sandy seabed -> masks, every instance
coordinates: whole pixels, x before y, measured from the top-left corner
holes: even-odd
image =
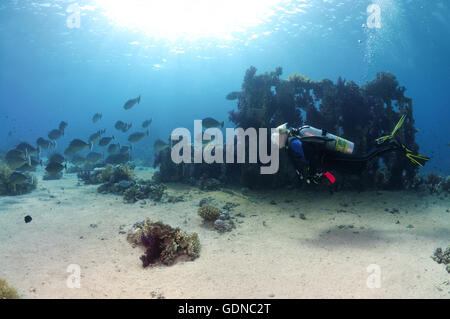
[[[168,194],[184,195],[185,201],[177,203],[156,203],[149,201],[126,205],[120,196],[98,194],[95,186],[80,185],[75,174],[68,174],[60,181],[43,181],[40,176],[37,190],[25,196],[0,198],[0,275],[25,298],[339,298],[450,298],[450,276],[443,265],[438,264],[430,258],[436,248],[450,246],[450,197],[404,192],[341,192],[333,194],[304,192],[298,190],[242,193],[232,189],[208,192],[181,184],[168,184]],[[119,229],[126,224],[125,229],[147,217],[178,227],[187,232],[198,232],[202,246],[200,257],[194,261],[181,262],[169,267],[163,266],[143,268],[139,258],[144,251],[139,247],[133,249]],[[202,225],[201,219],[197,214],[199,200],[209,196],[220,207],[229,202],[240,204],[231,211],[237,226],[232,232],[221,234]],[[80,265],[81,273],[81,288],[68,288],[69,265]],[[380,276],[379,288],[369,284],[378,272],[373,270],[378,268]],[[149,177],[153,171],[137,170],[138,177]],[[34,220],[26,225],[23,218],[28,214]]]

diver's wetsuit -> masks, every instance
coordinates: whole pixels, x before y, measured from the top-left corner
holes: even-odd
[[[313,139],[306,139],[296,136],[292,136],[288,138],[287,146],[288,154],[298,173],[303,175],[310,176],[330,170],[336,170],[344,173],[359,174],[366,168],[368,161],[387,152],[402,150],[402,145],[393,139],[376,147],[368,153],[364,155],[350,155],[334,151],[330,151],[325,148],[325,144],[321,138]]]

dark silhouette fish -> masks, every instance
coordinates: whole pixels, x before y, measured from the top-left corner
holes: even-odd
[[[124,133],[128,131],[132,126],[132,123],[127,124],[119,120],[119,121],[116,122],[115,127],[118,130],[123,132]]]
[[[102,154],[94,152],[90,152],[86,157],[86,160],[89,162],[94,163],[99,161],[103,156]]]
[[[38,150],[39,149],[35,148],[28,143],[27,142],[23,142],[16,146],[16,150],[17,149],[26,153],[29,154],[38,152]]]
[[[114,136],[110,137],[106,137],[102,138],[99,142],[99,146],[105,147],[106,146],[114,139]]]
[[[102,114],[101,113],[97,113],[93,116],[92,121],[94,123],[95,123],[99,121],[102,117]]]
[[[148,120],[147,120],[143,122],[142,126],[143,128],[147,128],[152,122],[152,119]]]
[[[63,132],[62,131],[58,129],[55,129],[51,131],[48,134],[48,138],[53,141],[55,141],[60,138],[63,134]]]
[[[49,159],[49,162],[63,163],[65,160],[65,158],[61,155],[59,153],[55,153],[51,155]]]
[[[133,143],[136,142],[140,141],[142,138],[149,135],[149,131],[148,130],[145,132],[138,132],[134,133],[129,136],[128,141]]]
[[[42,149],[48,150],[50,148],[55,146],[55,142],[50,141],[45,139],[41,137],[37,139],[36,144]]]
[[[111,144],[109,145],[107,150],[108,154],[111,154],[109,155],[116,153],[120,148],[120,144],[118,143],[116,144]]]
[[[92,149],[93,144],[91,143],[87,143],[79,139],[73,139],[69,145],[68,149],[66,150],[70,155],[70,153],[75,154],[75,153],[84,149],[87,147],[89,147]]]
[[[126,102],[124,106],[124,109],[127,110],[131,109],[134,105],[139,104],[141,99],[141,96],[138,97],[134,99],[131,99]]]
[[[48,173],[53,174],[57,174],[61,172],[64,168],[67,168],[67,166],[56,162],[50,162],[45,169]]]
[[[62,135],[64,135],[65,129],[68,125],[68,123],[63,121],[59,124],[59,129],[62,133]]]
[[[223,128],[224,126],[224,122],[219,122],[216,120],[210,117],[208,117],[202,120],[202,124],[204,128],[210,128],[219,127]]]

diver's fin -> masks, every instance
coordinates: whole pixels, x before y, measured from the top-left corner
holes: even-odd
[[[405,146],[403,144],[402,147],[405,153],[405,156],[413,163],[422,167],[431,159],[421,154],[412,154],[414,153]]]
[[[390,135],[383,136],[379,138],[376,139],[376,143],[379,144],[383,144],[385,141],[393,139],[396,133],[402,126],[406,118],[406,115],[402,115],[402,116],[399,121],[396,125],[394,129]]]

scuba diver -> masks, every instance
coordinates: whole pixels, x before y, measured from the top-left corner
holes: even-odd
[[[345,139],[329,133],[325,130],[316,128],[309,126],[303,126],[299,128],[288,128],[287,123],[277,127],[271,137],[272,143],[276,144],[280,148],[286,148],[289,156],[293,164],[300,179],[306,179],[307,183],[313,182],[317,184],[325,176],[333,185],[337,179],[328,171],[334,170],[346,173],[355,174],[361,174],[370,160],[386,153],[396,151],[401,152],[413,163],[420,166],[424,166],[426,162],[431,159],[420,154],[414,154],[412,151],[395,139],[395,135],[402,125],[406,117],[404,114],[395,127],[391,134],[376,139],[376,145],[371,151],[363,155],[354,155],[354,143]]]

